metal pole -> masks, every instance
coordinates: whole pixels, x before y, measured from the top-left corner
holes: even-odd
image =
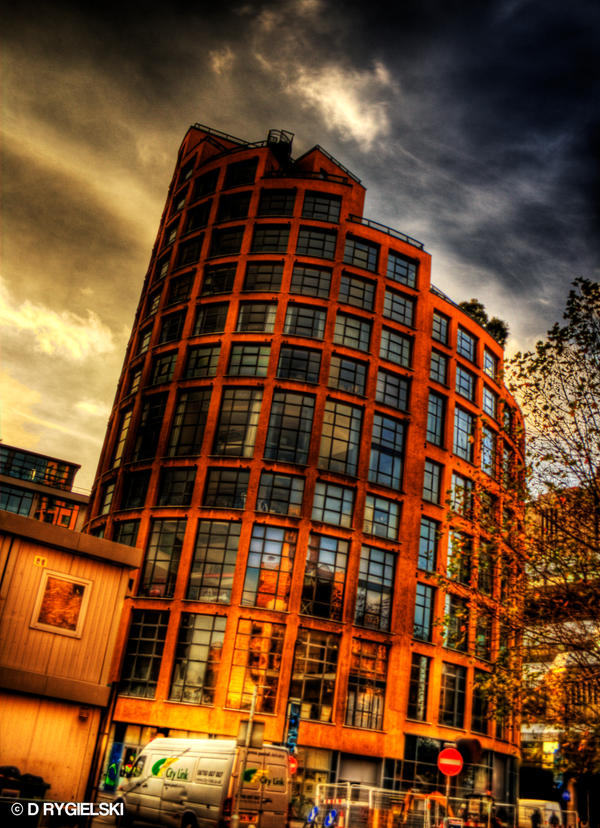
[[[239,765],[238,777],[234,801],[234,813],[232,814],[230,822],[231,828],[238,828],[240,819],[239,815],[241,796],[241,790],[244,780],[245,769],[246,771],[248,749],[250,745],[257,698],[258,688],[256,684],[253,689],[253,693],[247,728],[245,738],[245,743],[241,750],[241,761]]]

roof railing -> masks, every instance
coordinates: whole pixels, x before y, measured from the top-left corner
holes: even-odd
[[[353,215],[348,216],[349,221],[365,226],[370,227],[393,237],[419,249],[424,250],[424,245],[419,241],[392,228],[375,221],[359,216]]]

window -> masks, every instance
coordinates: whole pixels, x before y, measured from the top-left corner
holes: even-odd
[[[237,325],[236,331],[241,332],[265,332],[270,334],[274,329],[277,306],[275,303],[240,303]]]
[[[401,490],[405,425],[403,421],[380,414],[375,412],[373,426],[368,480],[397,490]]]
[[[250,473],[247,469],[225,468],[209,468],[208,471],[202,506],[215,508],[244,509]]]
[[[349,541],[329,536],[311,533],[307,554],[301,600],[301,612],[318,617],[338,621],[342,620],[343,598],[349,548]]]
[[[185,468],[176,467],[164,469],[161,473],[161,477],[157,503],[158,506],[186,506],[191,503],[196,471],[195,467],[191,468]]]
[[[334,259],[337,240],[337,231],[322,230],[314,227],[305,226],[301,226],[299,231],[296,249],[296,254],[329,259]]]
[[[371,730],[382,730],[386,687],[387,663],[387,646],[376,642],[352,638],[352,651],[348,682],[345,724],[350,726],[364,728]]]
[[[182,333],[186,314],[186,310],[162,317],[159,335],[158,344],[162,344],[171,341],[179,339]]]
[[[228,373],[229,375],[246,376],[266,376],[270,353],[270,345],[232,345]]]
[[[362,545],[361,552],[355,611],[355,623],[365,627],[381,630],[389,630],[390,626],[395,559],[393,554],[378,548]]]
[[[254,524],[249,548],[246,573],[241,603],[265,609],[286,611],[288,607],[293,562],[296,544],[297,532],[286,528],[269,525]]]
[[[410,368],[411,364],[412,339],[395,331],[383,327],[381,336],[380,353],[380,357],[397,364],[403,367]]]
[[[478,733],[487,734],[489,717],[489,709],[486,688],[486,683],[489,679],[489,674],[480,670],[474,670],[472,702],[471,729]]]
[[[254,229],[254,232],[251,249],[252,253],[260,252],[281,253],[287,252],[288,241],[290,229],[288,224],[257,224]]]
[[[146,470],[124,473],[121,495],[121,509],[127,509],[140,508],[144,507],[150,476],[150,469]]]
[[[341,205],[341,197],[313,191],[307,191],[304,198],[302,217],[310,219],[326,221],[336,223],[339,221]]]
[[[220,169],[217,168],[205,173],[197,178],[194,183],[194,187],[192,196],[192,200],[195,201],[205,196],[215,192]]]
[[[148,350],[150,343],[152,335],[153,326],[151,324],[139,333],[138,344],[136,354],[140,355],[144,353]]]
[[[429,393],[427,427],[426,436],[428,441],[434,445],[443,447],[444,441],[446,398],[440,395],[430,391]]]
[[[376,401],[391,407],[404,411],[408,410],[410,383],[408,379],[400,375],[380,369],[377,376]]]
[[[388,499],[373,495],[367,493],[365,503],[363,532],[394,541],[398,538],[400,505],[396,502]]]
[[[496,394],[484,384],[482,399],[482,407],[484,412],[494,419],[496,419],[498,406],[497,403],[498,399]]]
[[[186,200],[189,187],[187,186],[178,191],[174,199],[173,203],[173,207],[171,213],[174,214],[181,211],[185,205]]]
[[[248,292],[253,291],[260,292],[279,291],[280,289],[283,271],[283,264],[276,262],[251,262],[247,266],[243,289]]]
[[[247,217],[252,191],[246,191],[238,193],[226,195],[222,195],[219,200],[219,204],[216,219],[216,221],[221,222],[230,221]]]
[[[226,604],[230,602],[240,534],[241,524],[237,522],[227,521],[199,520],[197,534],[186,598],[202,602],[214,602]]]
[[[256,507],[256,511],[271,512],[296,516],[300,516],[304,489],[304,479],[297,476],[262,471],[261,475]]]
[[[113,541],[126,545],[132,546],[136,545],[140,522],[141,521],[135,519],[133,520],[126,520],[113,523]]]
[[[302,464],[307,463],[311,433],[315,398],[311,395],[306,395],[283,391],[274,391],[265,449],[265,458]]]
[[[418,721],[426,721],[427,717],[427,706],[428,696],[430,667],[431,659],[426,656],[416,653],[412,654],[408,696],[407,717]]]
[[[112,463],[113,468],[118,466],[121,462],[124,454],[125,444],[131,423],[132,415],[132,410],[130,409],[125,411],[121,415],[119,429],[113,452]]]
[[[168,611],[144,610],[133,609],[131,617],[131,621],[119,688],[120,693],[126,696],[154,698],[160,669],[169,616]]]
[[[186,242],[180,243],[176,261],[176,267],[181,267],[196,263],[200,258],[204,235],[201,234]]]
[[[352,526],[352,519],[354,499],[354,489],[344,487],[321,481],[317,481],[314,494],[312,513],[312,519],[348,528]]]
[[[258,162],[258,158],[251,158],[249,159],[232,163],[227,166],[224,183],[223,187],[228,188],[252,184],[255,179],[256,171]]]
[[[214,229],[212,232],[210,252],[210,257],[221,256],[232,256],[240,253],[244,232],[244,226],[229,227]]]
[[[431,572],[435,570],[436,565],[440,528],[438,522],[430,518],[424,516],[421,518],[419,544],[418,563],[419,570]]]
[[[447,594],[445,602],[444,635],[444,646],[465,653],[468,649],[469,625],[469,614],[467,601],[461,597],[453,594]]]
[[[169,700],[184,703],[206,705],[213,705],[224,638],[226,619],[223,617],[184,612],[181,617],[170,689]]]
[[[434,588],[425,584],[418,582],[416,587],[413,633],[413,637],[422,641],[430,642],[432,637],[434,601],[435,592]]]
[[[493,353],[484,347],[483,368],[484,373],[493,380],[497,380],[499,360]]]
[[[296,194],[296,189],[263,189],[261,192],[257,215],[260,216],[293,216]]]
[[[471,579],[473,559],[473,543],[471,537],[461,532],[454,530],[450,530],[448,541],[447,560],[447,574],[448,578],[460,583],[468,585]]]
[[[482,660],[491,661],[492,655],[492,618],[489,612],[482,608],[480,608],[477,616],[475,636],[475,655]]]
[[[351,235],[347,235],[345,243],[343,262],[348,264],[375,272],[377,271],[377,267],[379,250],[379,245]]]
[[[474,374],[464,368],[457,362],[456,369],[456,374],[455,389],[457,393],[471,401],[475,401],[476,379]]]
[[[102,486],[99,510],[99,514],[103,515],[109,512],[112,502],[116,485],[116,481],[113,480],[108,482]]]
[[[177,184],[178,187],[183,183],[188,180],[192,177],[195,164],[195,158],[186,163],[185,166],[181,169]]]
[[[360,446],[362,415],[362,409],[340,402],[328,399],[325,404],[318,465],[322,468],[345,474],[356,475],[357,471]]]
[[[186,519],[161,519],[152,521],[150,537],[148,544],[138,594],[150,597],[169,597],[173,596],[186,525]]]
[[[218,423],[214,442],[213,451],[216,455],[251,457],[253,453],[256,434],[262,399],[262,389],[256,388],[236,388],[224,388]]]
[[[432,331],[432,338],[437,341],[445,345],[448,345],[449,335],[449,318],[435,310],[433,314]]]
[[[481,467],[484,472],[494,478],[497,472],[497,445],[496,432],[484,423],[481,430]]]
[[[300,628],[296,642],[289,697],[301,699],[301,718],[325,722],[331,721],[332,716],[339,645],[339,636],[321,631]]]
[[[507,434],[512,435],[514,423],[514,414],[511,408],[505,403],[503,406],[503,410],[502,414],[503,420],[503,427]]]
[[[426,459],[424,468],[423,499],[432,503],[439,504],[440,498],[440,493],[442,466],[432,460]]]
[[[168,456],[186,456],[199,454],[204,436],[209,407],[211,391],[209,387],[200,389],[192,389],[180,392],[177,400],[167,451]]]
[[[331,278],[331,270],[314,266],[295,264],[293,270],[290,287],[290,293],[323,298],[329,298]]]
[[[451,498],[451,506],[454,512],[464,517],[471,518],[473,510],[473,481],[455,472],[452,475]]]
[[[439,722],[443,725],[459,728],[464,727],[464,716],[466,685],[466,668],[454,664],[443,662],[442,667],[442,677],[439,710]]]
[[[171,305],[187,301],[190,295],[193,281],[193,277],[191,273],[187,273],[173,279],[170,284],[168,295],[168,305]]]
[[[339,302],[349,304],[369,311],[373,309],[375,294],[375,283],[358,277],[343,273],[341,279],[338,300]]]
[[[282,346],[280,352],[277,374],[279,378],[300,380],[304,382],[317,383],[319,379],[321,356],[321,352],[317,350],[287,346]]]
[[[356,349],[368,353],[371,331],[371,322],[365,319],[347,314],[338,312],[336,318],[335,328],[333,341],[337,344]]]
[[[128,394],[133,394],[139,389],[141,380],[142,372],[142,368],[138,368],[131,371],[129,381]]]
[[[149,297],[147,304],[146,313],[146,317],[151,316],[156,313],[160,304],[161,295],[161,291],[159,290]]]
[[[184,233],[189,233],[198,230],[207,226],[209,218],[212,201],[207,201],[202,204],[194,208],[188,210],[185,218],[184,229]]]
[[[328,383],[330,387],[360,395],[364,395],[366,383],[368,364],[344,357],[333,355],[331,359],[329,377]]]
[[[285,625],[254,619],[242,619],[238,621],[237,633],[235,638],[234,651],[226,702],[226,706],[237,709],[247,710],[251,708],[254,699],[255,711],[262,713],[276,713],[276,700],[280,675],[285,631]]]
[[[433,350],[431,354],[430,371],[430,379],[443,385],[447,385],[448,358],[443,354]]]
[[[492,595],[494,586],[495,565],[497,557],[495,545],[480,539],[479,549],[477,585],[480,592],[486,595]]]
[[[464,329],[459,327],[457,335],[457,345],[456,347],[457,353],[470,361],[474,363],[476,355],[476,345],[477,341],[475,337],[470,334]]]
[[[143,401],[141,415],[136,434],[136,439],[132,459],[137,460],[153,458],[157,450],[167,395],[160,393],[146,397]]]
[[[326,318],[326,310],[312,306],[290,303],[287,308],[286,316],[284,326],[284,333],[286,334],[318,339],[322,339],[324,335]]]
[[[171,244],[175,241],[179,224],[179,216],[177,219],[170,223],[170,225],[166,228],[164,242],[165,247]]]
[[[237,267],[236,263],[217,265],[212,265],[204,267],[204,275],[201,294],[204,296],[231,292],[233,288]]]
[[[220,345],[208,345],[191,347],[188,351],[187,361],[185,371],[185,377],[188,379],[210,377],[216,374],[217,367],[220,351]]]
[[[193,334],[195,336],[207,334],[224,332],[228,309],[228,303],[211,303],[213,304],[200,305],[198,308]]]
[[[454,428],[453,451],[459,457],[472,463],[474,452],[474,428],[475,424],[474,415],[461,408],[456,405],[454,415]]]
[[[388,259],[386,275],[387,277],[407,286],[414,288],[416,287],[416,279],[418,262],[411,260],[400,254],[390,250],[388,255]]]
[[[393,290],[386,289],[384,300],[384,308],[383,312],[384,316],[394,321],[410,327],[413,325],[415,303],[413,299]]]

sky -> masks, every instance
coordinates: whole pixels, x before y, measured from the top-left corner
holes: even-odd
[[[0,216],[0,440],[82,464],[75,484],[88,490],[92,483],[136,307],[180,143],[191,123],[205,124],[249,141],[264,140],[270,127],[294,132],[294,157],[320,143],[367,186],[365,215],[422,241],[432,257],[432,281],[457,302],[475,297],[511,327],[507,353],[531,347],[561,315],[571,281],[580,275],[598,281],[600,173],[600,4],[595,0],[368,0],[281,0],[277,2],[124,2],[117,8],[56,1],[49,3],[11,2],[0,13],[2,52]]]

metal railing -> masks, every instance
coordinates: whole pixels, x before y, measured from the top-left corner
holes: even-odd
[[[392,228],[375,221],[354,215],[349,215],[348,220],[355,223],[372,228],[391,236],[419,249],[424,250],[424,244],[413,238]]]

